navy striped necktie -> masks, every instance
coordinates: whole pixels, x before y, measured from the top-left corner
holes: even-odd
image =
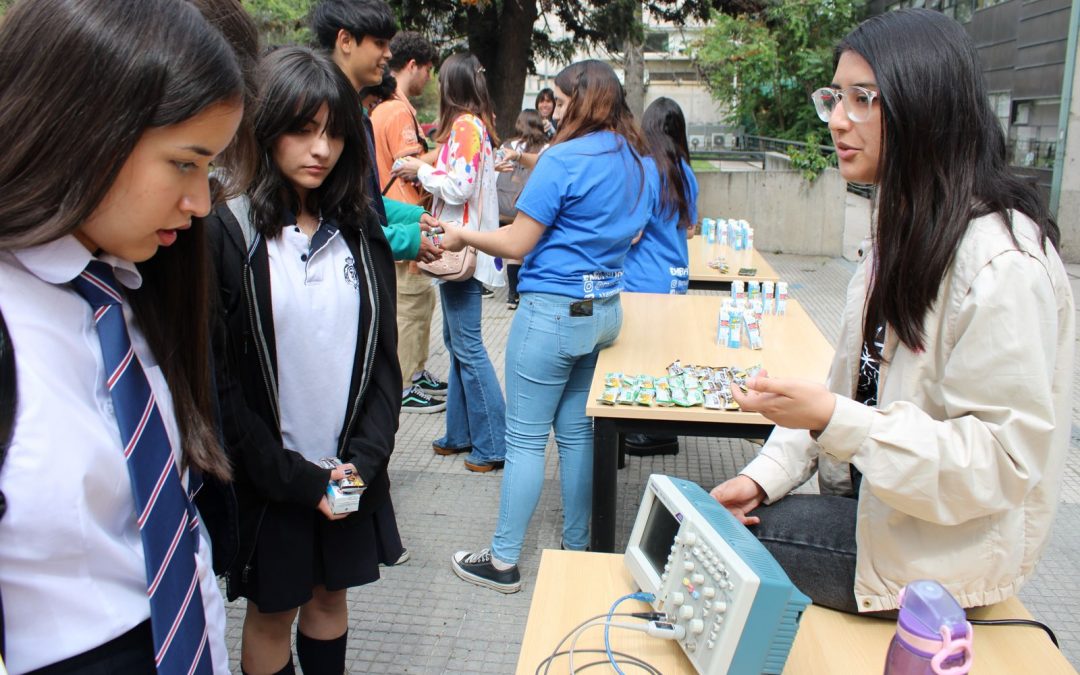
[[[108,387],[114,407],[133,493],[145,560],[157,673],[164,675],[211,674],[213,670],[196,562],[198,543],[198,520],[189,496],[184,490],[166,429],[148,381],[132,346],[123,314],[121,292],[110,265],[94,259],[73,283],[73,287],[91,305],[103,355]]]

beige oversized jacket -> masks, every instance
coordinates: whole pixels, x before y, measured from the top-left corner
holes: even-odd
[[[858,503],[855,596],[861,612],[896,609],[898,591],[909,581],[922,578],[939,579],[964,607],[991,604],[1013,595],[1030,576],[1046,542],[1056,508],[1070,435],[1075,306],[1064,267],[1054,248],[1040,249],[1034,223],[1017,212],[1013,225],[1022,250],[1017,249],[997,215],[973,220],[925,322],[925,349],[917,354],[899,343],[894,332],[887,329],[878,386],[879,408],[871,408],[853,401],[860,361],[867,264],[861,264],[849,285],[839,344],[828,375],[828,388],[839,395],[831,421],[815,442],[807,431],[777,427],[760,453],[743,471],[763,487],[771,504],[808,479],[817,468],[822,493],[850,494],[849,462],[864,474]]]

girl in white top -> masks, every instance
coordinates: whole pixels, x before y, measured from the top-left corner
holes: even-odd
[[[403,158],[398,175],[418,177],[423,187],[434,196],[433,214],[442,221],[456,221],[469,230],[487,232],[498,229],[499,215],[493,146],[499,141],[494,135],[493,110],[482,66],[472,54],[455,54],[445,60],[439,70],[440,100],[439,133],[435,140],[442,145],[434,168],[415,157]],[[447,397],[447,433],[432,444],[436,454],[469,453],[464,462],[466,469],[483,473],[502,466],[504,459],[505,401],[481,335],[481,285],[501,287],[505,283],[500,260],[477,250],[476,270],[472,279],[440,284],[444,323],[444,339],[451,358]]]
[[[208,306],[204,232],[198,218],[210,212],[208,174],[212,160],[229,145],[242,116],[242,75],[232,49],[189,3],[177,0],[119,3],[114,0],[25,0],[8,10],[0,29],[4,67],[0,73],[0,141],[5,149],[0,158],[0,310],[10,331],[18,399],[10,444],[0,478],[9,509],[0,522],[0,589],[6,626],[6,666],[14,675],[58,664],[75,672],[228,672],[223,603],[211,569],[209,539],[191,525],[178,549],[196,557],[178,560],[184,570],[193,569],[192,588],[178,616],[195,618],[206,629],[203,639],[174,642],[157,596],[151,622],[150,559],[162,549],[145,547],[136,512],[136,487],[144,475],[127,460],[118,418],[129,412],[128,400],[107,388],[103,350],[99,332],[94,309],[72,285],[92,262],[106,278],[115,277],[123,322],[135,360],[127,367],[142,371],[160,417],[145,427],[165,434],[148,436],[155,451],[175,458],[161,478],[169,504],[194,515],[188,501],[204,475],[227,481],[231,473],[212,428],[207,322]],[[129,444],[136,456],[146,447],[137,437]],[[160,574],[178,561],[167,557]]]

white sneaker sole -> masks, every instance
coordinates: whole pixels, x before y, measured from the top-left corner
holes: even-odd
[[[446,408],[446,402],[441,402],[432,406],[418,407],[408,407],[402,406],[401,411],[403,413],[416,413],[423,414],[443,412]]]

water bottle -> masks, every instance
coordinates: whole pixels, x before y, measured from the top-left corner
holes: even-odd
[[[972,628],[959,604],[937,581],[920,580],[909,583],[900,593],[900,606],[896,631],[888,650],[884,671],[884,675],[962,675],[969,672],[972,662]]]
[[[707,244],[712,245],[716,243],[717,236],[717,224],[715,220],[711,218],[704,218],[702,222],[704,232],[706,241]]]

